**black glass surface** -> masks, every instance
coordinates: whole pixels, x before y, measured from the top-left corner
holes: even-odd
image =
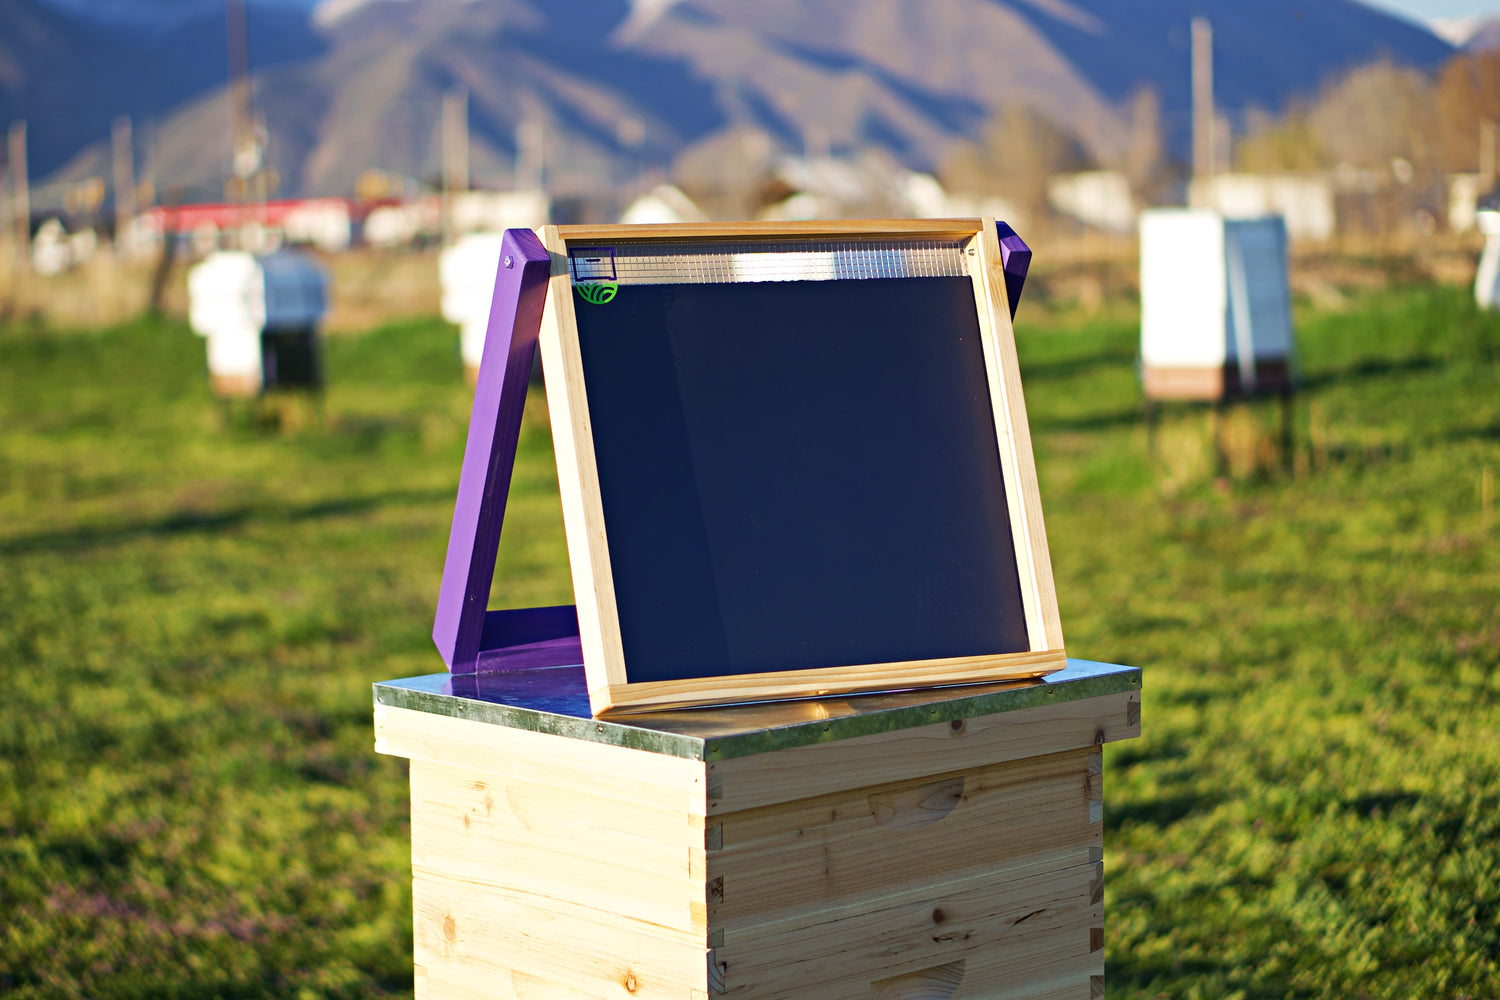
[[[614,300],[598,306],[576,299],[577,321],[627,674],[631,682],[1017,652],[1029,648],[972,284],[966,276],[760,283],[621,286]]]

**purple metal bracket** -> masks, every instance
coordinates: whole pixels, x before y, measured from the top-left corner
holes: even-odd
[[[537,342],[551,268],[551,256],[530,230],[510,229],[504,237],[476,390],[432,637],[452,673],[475,673],[485,661],[492,670],[503,657],[507,666],[543,666],[542,660],[579,664],[576,613],[572,607],[486,612],[535,346]]]
[[[1000,243],[1002,266],[1011,317],[1013,321],[1031,260],[1032,251],[1006,222],[997,222],[997,231]]]

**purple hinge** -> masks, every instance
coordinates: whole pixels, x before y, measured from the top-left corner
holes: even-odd
[[[1033,252],[1006,222],[997,222],[997,228],[1001,252],[1002,267],[1011,317],[1014,319]]]

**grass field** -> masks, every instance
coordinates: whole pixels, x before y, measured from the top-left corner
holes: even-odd
[[[179,325],[142,323],[93,333],[0,329],[0,995],[18,998],[386,997],[411,991],[407,794],[402,763],[371,752],[370,681],[441,670],[429,633],[468,413],[452,332],[436,323],[390,327],[329,343],[330,390],[321,424],[294,407],[278,431],[221,412],[205,388],[202,344]],[[1086,320],[1022,305],[1021,354],[1069,652],[1145,667],[1144,737],[1110,748],[1107,761],[1108,979],[1110,997],[1500,998],[1500,509],[1482,510],[1482,479],[1500,480],[1500,318],[1476,315],[1460,292],[1410,289],[1362,298],[1344,311],[1299,317],[1303,372],[1295,476],[1271,461],[1272,407],[1232,411],[1223,424],[1229,468],[1216,475],[1203,411],[1168,411],[1150,445],[1139,417],[1133,316]],[[497,606],[571,600],[543,400],[532,399],[501,550]]]

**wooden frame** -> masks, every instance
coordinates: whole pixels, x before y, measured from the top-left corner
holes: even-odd
[[[792,224],[762,223],[636,227],[545,227],[540,239],[550,256],[550,276],[540,338],[577,612],[578,633],[593,713],[798,697],[908,687],[923,687],[1034,677],[1062,668],[1066,660],[1011,321],[1030,253],[1007,226],[986,220],[894,220]],[[570,277],[569,249],[607,243],[765,239],[791,241],[834,237],[869,239],[929,237],[963,238],[974,292],[1031,649],[1027,652],[660,681],[631,682],[624,659]]]

